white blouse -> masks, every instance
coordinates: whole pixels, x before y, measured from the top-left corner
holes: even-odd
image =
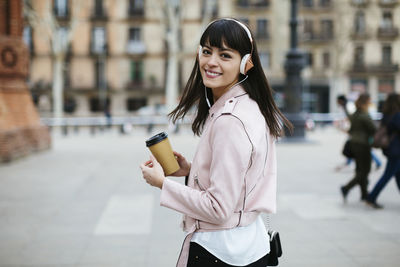
[[[257,216],[259,217],[250,225],[242,227],[237,227],[232,229],[226,230],[207,232],[195,232],[190,242],[196,242],[212,254],[221,260],[231,265],[244,266],[254,262],[266,255],[270,251],[269,242],[269,237],[261,216]]]

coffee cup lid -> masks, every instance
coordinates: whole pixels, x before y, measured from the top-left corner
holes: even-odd
[[[159,133],[155,135],[147,140],[146,141],[146,145],[147,147],[151,146],[160,142],[168,137],[167,133],[163,132]]]

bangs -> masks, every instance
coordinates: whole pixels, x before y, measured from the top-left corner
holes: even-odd
[[[251,51],[251,44],[247,34],[245,34],[243,29],[236,22],[227,20],[220,20],[213,23],[206,29],[201,38],[200,41],[201,46],[209,45],[210,46],[220,48],[227,47],[236,50],[243,56]],[[243,40],[248,40],[247,42],[243,42]]]

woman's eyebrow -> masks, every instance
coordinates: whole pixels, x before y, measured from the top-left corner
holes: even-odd
[[[218,49],[221,51],[226,51],[233,52],[233,49],[224,47]]]

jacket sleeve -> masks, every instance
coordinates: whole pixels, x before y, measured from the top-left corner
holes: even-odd
[[[250,159],[252,151],[252,146],[243,125],[239,119],[230,115],[223,115],[215,120],[209,139],[211,150],[210,186],[204,190],[199,190],[193,189],[168,179],[165,180],[162,188],[160,205],[170,208],[187,215],[193,218],[215,224],[219,224],[223,223],[231,217],[238,202],[244,185],[244,178],[250,163]]]
[[[364,118],[364,120],[367,132],[370,136],[374,135],[376,131],[376,127],[374,123],[374,122],[369,115],[366,115]]]

